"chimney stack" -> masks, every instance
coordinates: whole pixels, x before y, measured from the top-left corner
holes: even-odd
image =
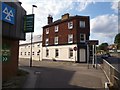
[[[67,14],[62,15],[62,20],[65,20],[69,18],[69,13],[65,13]]]
[[[53,18],[50,14],[48,17],[48,24],[51,24],[53,22]]]

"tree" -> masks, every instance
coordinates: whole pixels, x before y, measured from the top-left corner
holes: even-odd
[[[98,49],[99,47],[99,50],[102,50],[107,51],[108,43],[101,43],[103,44],[99,45]]]
[[[114,43],[117,44],[119,50],[120,48],[120,33],[116,35],[115,38]]]

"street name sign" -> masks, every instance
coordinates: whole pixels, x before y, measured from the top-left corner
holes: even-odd
[[[27,32],[25,33],[30,32],[34,32],[34,14],[28,14],[30,15],[26,15],[24,18],[24,32]]]

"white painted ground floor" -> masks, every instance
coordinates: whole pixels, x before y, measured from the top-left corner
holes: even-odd
[[[80,46],[76,44],[71,44],[73,45],[65,45],[53,46],[49,46],[43,47],[36,49],[38,48],[33,49],[32,58],[32,60],[42,61],[43,60],[49,60],[54,61],[52,60],[59,61],[65,61],[80,62],[87,62],[87,55],[88,57],[87,52],[87,46],[83,45]],[[19,58],[31,59],[30,58],[31,55],[30,50],[24,49],[26,50],[24,50],[20,49]],[[74,47],[77,47],[77,49],[75,52]],[[40,51],[38,54],[39,49]]]
[[[51,60],[62,61],[66,61],[81,62],[86,62],[87,60],[87,55],[85,54],[87,54],[86,50],[87,52],[86,48],[80,48],[76,46],[78,45],[76,44],[72,45],[67,45],[53,46],[43,47],[43,51],[42,49],[43,53],[42,52],[43,56],[42,54],[42,60]],[[74,49],[74,47],[77,47],[77,50],[76,52]]]

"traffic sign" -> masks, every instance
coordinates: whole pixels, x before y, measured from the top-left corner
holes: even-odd
[[[15,19],[15,9],[6,4],[2,2],[2,20],[11,24],[14,24],[15,22],[14,23]]]
[[[24,32],[34,32],[34,14],[28,14],[30,15],[26,15],[24,18]]]
[[[77,47],[74,47],[74,51],[77,51]]]

